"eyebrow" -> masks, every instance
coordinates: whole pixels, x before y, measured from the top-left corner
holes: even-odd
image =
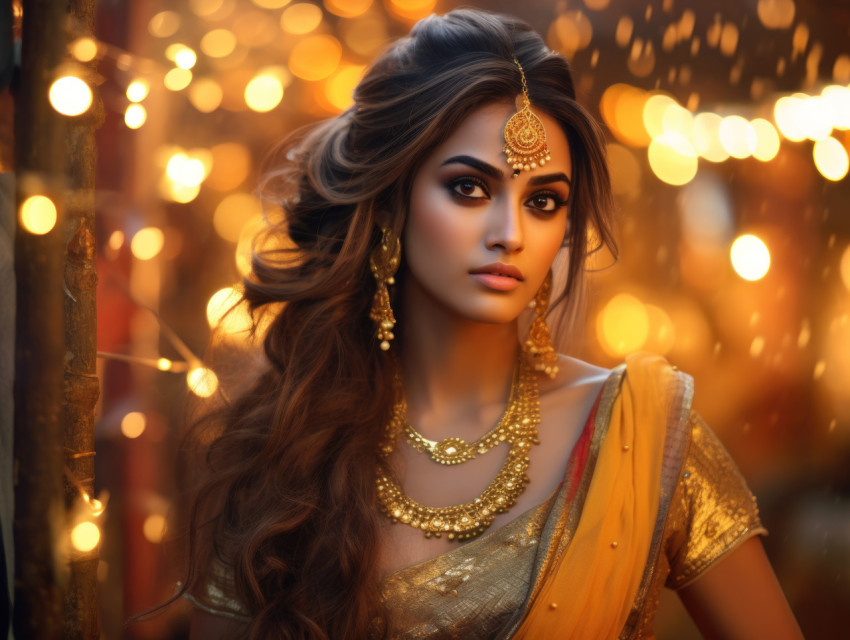
[[[444,166],[451,164],[463,164],[471,167],[494,179],[501,180],[505,179],[505,173],[500,169],[484,161],[468,155],[457,155],[449,158],[439,165]],[[529,186],[535,186],[562,181],[571,187],[571,179],[563,172],[534,176],[529,181]]]

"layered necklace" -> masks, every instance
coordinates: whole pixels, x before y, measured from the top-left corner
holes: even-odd
[[[470,443],[460,438],[451,437],[438,441],[429,440],[415,430],[407,421],[407,406],[399,380],[396,385],[397,400],[380,449],[380,458],[376,480],[376,491],[380,508],[395,524],[399,522],[421,530],[426,537],[446,535],[448,539],[461,541],[480,535],[491,525],[498,514],[506,512],[515,504],[529,481],[526,474],[529,464],[528,452],[533,444],[539,444],[538,435],[540,415],[537,377],[532,363],[521,353],[513,378],[507,407],[499,422],[480,438]],[[407,443],[418,452],[427,454],[434,462],[444,465],[460,464],[484,454],[501,443],[507,443],[510,448],[505,462],[495,477],[480,495],[469,503],[440,507],[425,506],[407,496],[389,469],[386,460],[395,449],[396,444],[402,435]]]

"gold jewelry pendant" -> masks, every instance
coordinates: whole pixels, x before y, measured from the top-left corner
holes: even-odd
[[[522,106],[506,123],[504,131],[505,145],[503,150],[507,157],[507,161],[514,170],[514,178],[523,170],[528,171],[544,165],[551,159],[543,125],[538,116],[531,111],[526,79],[522,68],[518,60],[513,58],[521,74],[523,92]]]

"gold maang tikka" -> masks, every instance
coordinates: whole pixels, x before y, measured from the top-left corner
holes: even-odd
[[[523,105],[507,122],[504,129],[505,145],[503,150],[507,157],[507,161],[514,170],[513,176],[517,177],[522,170],[528,171],[544,165],[551,159],[543,125],[538,116],[531,111],[527,84],[523,69],[516,57],[513,58],[521,74],[523,95],[522,99]]]

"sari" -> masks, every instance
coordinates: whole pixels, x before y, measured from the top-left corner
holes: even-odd
[[[573,449],[563,481],[549,499],[506,524],[441,555],[388,576],[382,583],[383,616],[375,620],[373,637],[400,640],[580,638],[586,640],[653,638],[652,624],[662,586],[678,589],[692,582],[736,546],[753,535],[764,533],[752,494],[722,444],[691,409],[693,381],[657,356],[635,353],[609,375]],[[205,592],[188,598],[208,612],[245,620],[245,611],[230,596],[228,572],[220,571],[207,583]]]

